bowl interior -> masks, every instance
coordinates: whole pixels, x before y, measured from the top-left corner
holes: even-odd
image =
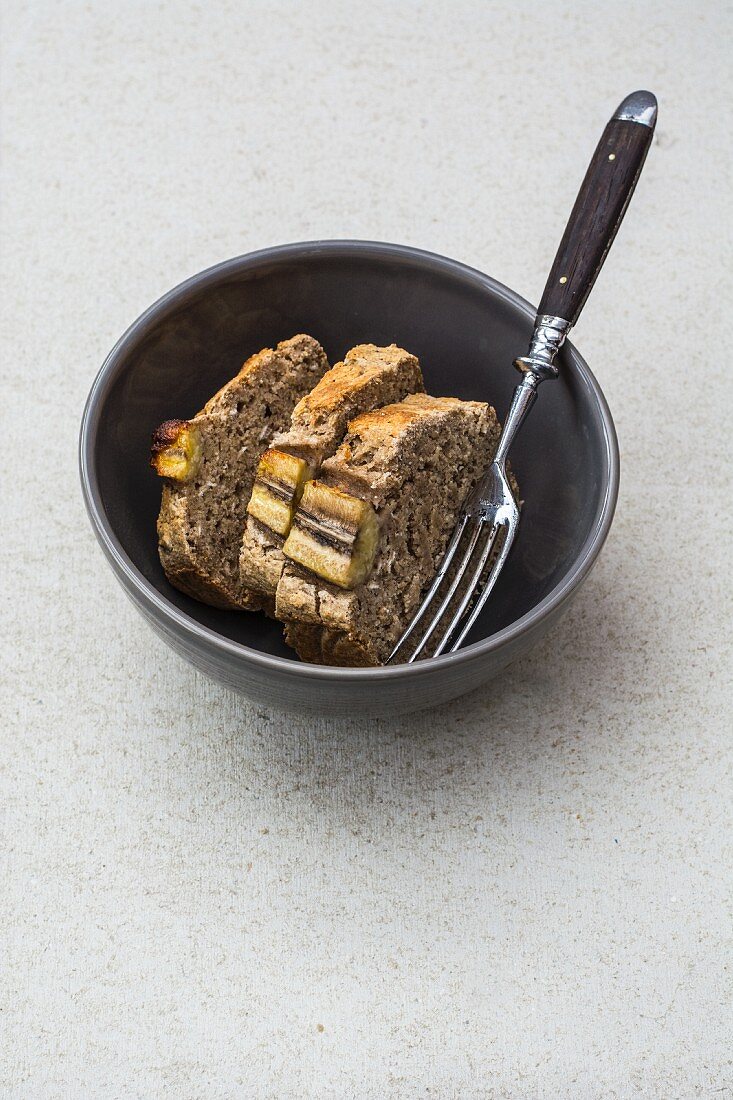
[[[151,431],[166,418],[192,416],[253,352],[303,331],[322,342],[332,364],[357,343],[399,344],[419,356],[429,393],[490,401],[503,420],[518,376],[511,364],[514,357],[525,352],[532,325],[532,312],[516,295],[474,271],[430,255],[390,246],[345,244],[293,246],[231,261],[195,278],[168,294],[129,330],[111,356],[98,389],[90,431],[91,467],[110,529],[133,564],[166,599],[200,623],[234,641],[263,652],[296,659],[282,641],[281,628],[261,615],[218,611],[183,596],[166,581],[158,559],[155,528],[161,484],[147,464]],[[477,623],[470,640],[486,638],[529,612],[562,580],[599,524],[608,490],[611,444],[591,378],[576,353],[569,347],[562,352],[560,380],[542,386],[538,402],[517,440],[511,459],[525,500],[517,543],[491,600]]]

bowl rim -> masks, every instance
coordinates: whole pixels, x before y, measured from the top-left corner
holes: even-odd
[[[111,565],[161,618],[177,630],[220,651],[222,655],[295,677],[334,682],[374,680],[383,681],[410,676],[417,677],[448,670],[496,651],[552,615],[568,600],[592,568],[611,527],[619,489],[619,448],[614,424],[605,396],[586,362],[569,340],[564,347],[598,406],[607,460],[605,492],[594,527],[586,538],[575,561],[554,588],[533,608],[498,632],[452,653],[410,664],[362,668],[321,666],[268,654],[232,640],[203,625],[168,601],[134,564],[115,535],[103,505],[94,459],[94,447],[102,402],[113,381],[120,361],[166,313],[179,308],[193,293],[228,277],[269,262],[301,260],[327,254],[340,258],[361,257],[413,265],[458,276],[465,283],[494,294],[522,312],[534,323],[536,309],[516,292],[481,271],[440,254],[407,245],[356,239],[328,239],[290,243],[261,249],[224,260],[189,277],[158,298],[125,330],[105,359],[89,391],[82,417],[79,439],[79,467],[84,502],[95,534]]]

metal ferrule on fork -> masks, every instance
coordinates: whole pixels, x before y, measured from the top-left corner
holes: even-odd
[[[531,372],[537,376],[538,381],[558,377],[558,368],[553,361],[563,344],[571,326],[569,322],[563,318],[549,315],[542,315],[537,320],[527,355],[514,360],[515,367],[522,372]]]

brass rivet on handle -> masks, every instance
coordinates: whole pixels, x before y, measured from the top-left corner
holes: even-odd
[[[559,280],[560,284],[565,284],[567,281],[567,276],[561,276]]]
[[[608,158],[610,162],[615,160],[615,155],[614,153],[610,153]]]

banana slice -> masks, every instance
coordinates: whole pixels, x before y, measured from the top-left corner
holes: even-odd
[[[310,472],[308,465],[305,461],[287,453],[276,450],[268,450],[261,456],[247,512],[273,531],[283,536],[288,534],[297,507]]]
[[[150,463],[160,477],[166,477],[181,482],[190,481],[197,473],[201,459],[201,440],[199,430],[189,422],[181,420],[168,420],[159,426],[153,434]]]
[[[284,555],[342,589],[352,589],[361,584],[372,568],[378,543],[379,527],[376,513],[370,504],[351,495],[313,480],[306,483],[300,505],[295,514],[290,532],[283,548]]]

